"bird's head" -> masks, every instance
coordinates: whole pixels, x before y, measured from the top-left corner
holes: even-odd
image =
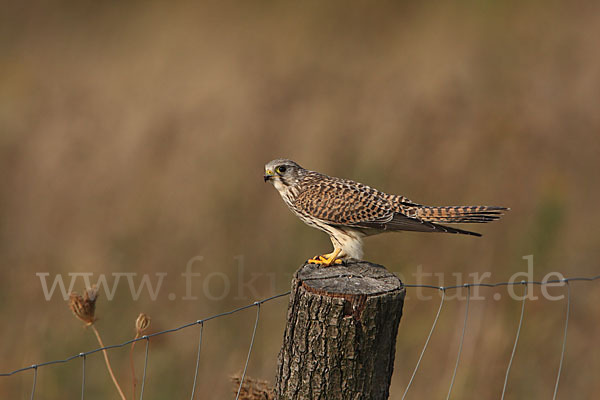
[[[304,169],[295,162],[287,159],[276,159],[266,164],[265,167],[264,181],[272,183],[279,192],[297,184],[301,176]]]

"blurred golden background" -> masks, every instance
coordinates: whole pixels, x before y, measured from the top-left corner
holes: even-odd
[[[110,301],[101,289],[96,324],[108,345],[134,337],[134,321],[140,311],[152,317],[151,331],[166,329],[286,291],[293,271],[308,257],[331,249],[327,236],[307,227],[288,211],[274,189],[262,182],[263,164],[276,157],[292,158],[306,168],[357,180],[429,205],[493,204],[513,208],[501,222],[471,228],[484,234],[483,238],[407,233],[367,238],[365,259],[384,265],[412,284],[417,270],[435,274],[422,282],[450,286],[490,272],[487,282],[502,281],[528,268],[523,256],[534,254],[534,279],[556,270],[568,276],[598,274],[600,227],[598,171],[600,167],[600,8],[596,2],[470,2],[442,3],[294,2],[55,2],[4,3],[0,21],[0,257],[1,373],[96,348],[93,334],[72,316],[59,290],[46,302],[38,273],[49,273],[48,284],[60,273],[68,286],[69,273],[92,273],[92,283],[102,274],[134,273],[137,286],[145,273],[155,286],[158,273],[167,273],[154,301],[145,288],[135,301],[124,277]],[[499,398],[517,326],[521,304],[509,299],[505,289],[479,291],[486,301],[473,301],[453,398]],[[552,396],[562,340],[565,301],[550,301],[541,299],[527,302],[522,333],[509,381],[508,397],[538,399]],[[572,315],[559,394],[580,399],[593,398],[600,390],[600,356],[594,341],[600,334],[599,283],[572,283]],[[205,325],[199,377],[200,398],[232,398],[229,376],[242,370],[256,313],[250,310]],[[191,394],[198,330],[192,328],[151,340],[145,399],[185,398]],[[408,398],[441,398],[448,390],[463,322],[465,301],[449,298]],[[440,302],[438,292],[426,292],[432,300],[420,300],[409,290],[398,340],[391,399],[401,398]],[[284,298],[264,305],[248,375],[273,381],[288,300]],[[81,361],[39,369],[36,398],[78,398],[80,389]],[[86,398],[116,398],[100,354],[87,358]],[[0,379],[0,398],[28,398],[32,371]],[[109,353],[126,393],[131,393],[127,347]],[[186,300],[185,265],[196,256],[192,293],[198,300]],[[142,369],[143,345],[136,348],[139,373]],[[85,285],[79,277],[72,288],[80,293]],[[561,287],[549,290],[554,296],[566,293]]]

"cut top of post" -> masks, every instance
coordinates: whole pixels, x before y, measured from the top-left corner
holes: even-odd
[[[333,297],[339,297],[370,296],[379,295],[402,289],[402,283],[399,278],[392,273],[386,270],[383,266],[363,261],[358,261],[354,262],[349,262],[345,265],[338,265],[326,267],[318,265],[306,263],[301,269],[297,271],[296,277],[307,291]]]

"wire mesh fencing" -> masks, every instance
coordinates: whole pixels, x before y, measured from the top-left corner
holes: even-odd
[[[495,288],[505,286],[523,286],[523,293],[521,301],[521,307],[519,320],[511,353],[506,370],[501,396],[501,400],[504,400],[508,384],[510,371],[512,366],[520,336],[525,314],[525,306],[527,298],[528,288],[532,285],[540,286],[562,284],[566,285],[566,297],[565,318],[560,358],[559,364],[554,387],[553,400],[557,398],[559,384],[562,371],[564,358],[566,350],[567,336],[571,303],[571,287],[569,283],[575,281],[591,282],[600,279],[600,275],[589,277],[575,277],[552,280],[540,281],[501,282],[493,283],[467,283],[460,285],[449,286],[419,285],[408,284],[404,286],[410,288],[427,288],[441,291],[441,299],[438,308],[428,335],[410,379],[402,396],[402,400],[405,399],[411,387],[436,326],[440,317],[443,306],[446,300],[446,292],[450,290],[455,290],[461,288],[466,288],[468,293],[466,299],[465,312],[463,325],[459,343],[459,347],[455,365],[447,394],[446,399],[450,398],[458,369],[466,331],[471,295],[471,288],[476,287],[480,287]]]
[[[441,315],[443,307],[446,302],[446,293],[451,290],[466,288],[467,292],[464,316],[456,360],[446,398],[450,399],[459,367],[465,335],[467,331],[467,323],[471,298],[471,288],[476,287],[495,288],[505,286],[523,286],[520,315],[512,350],[506,370],[501,396],[501,400],[504,399],[508,385],[510,373],[519,340],[524,319],[528,291],[530,286],[539,286],[563,284],[566,288],[566,302],[562,343],[559,363],[554,388],[553,399],[557,398],[558,391],[566,350],[567,338],[571,308],[571,287],[570,282],[578,281],[589,282],[600,280],[600,275],[589,277],[573,277],[553,280],[485,283],[468,283],[451,286],[439,286],[424,284],[404,284],[406,289],[419,288],[441,291],[440,303],[426,339],[408,383],[401,397],[405,399],[419,370],[424,355],[428,347]],[[198,374],[201,358],[202,341],[205,323],[215,319],[231,316],[251,308],[256,308],[256,315],[251,335],[250,343],[235,399],[239,399],[246,375],[254,344],[261,313],[261,305],[289,295],[291,291],[287,291],[226,312],[220,313],[173,328],[146,335],[117,344],[100,347],[64,358],[35,364],[4,373],[0,373],[0,377],[5,378],[28,371],[33,371],[30,399],[35,399],[38,371],[41,368],[63,364],[79,359],[81,360],[81,399],[85,399],[86,375],[86,361],[88,357],[102,351],[120,348],[139,341],[145,343],[145,352],[144,365],[139,398],[143,399],[149,359],[149,346],[151,338],[172,333],[189,328],[198,327],[198,338],[195,369],[191,391],[191,399],[193,400],[196,394]]]

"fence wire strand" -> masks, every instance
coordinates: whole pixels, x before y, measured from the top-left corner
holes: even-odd
[[[240,381],[239,387],[236,396],[236,400],[238,400],[240,395],[243,384],[250,358],[254,343],[255,337],[260,316],[260,303],[254,303],[257,307],[257,312],[254,326],[250,344],[245,364],[243,372]]]
[[[569,323],[569,319],[571,298],[571,292],[569,282],[565,282],[567,289],[567,299],[566,312],[565,323],[560,361],[555,386],[553,397],[553,400],[556,400],[558,391],[560,377],[561,375],[566,347],[567,336],[567,332]]]
[[[195,399],[194,398],[197,382],[198,373],[199,369],[200,357],[201,348],[203,332],[204,325],[202,321],[197,321],[198,324],[200,328],[199,329],[199,337],[197,353],[195,371],[192,390],[191,396],[191,400]]]
[[[472,283],[449,286],[439,286],[424,284],[405,284],[405,288],[426,288],[438,290],[442,292],[440,303],[434,320],[414,370],[402,398],[405,398],[412,384],[439,319],[446,297],[446,291],[466,287],[468,291],[463,327],[455,366],[447,398],[449,400],[455,380],[459,364],[466,331],[470,299],[470,287],[485,287],[494,288],[504,286],[524,285],[524,291],[519,322],[515,340],[506,373],[502,394],[502,400],[506,391],[509,374],[515,354],[523,322],[525,304],[529,285],[547,285],[563,283],[567,289],[567,301],[565,315],[565,321],[560,359],[555,385],[553,400],[556,400],[560,379],[563,369],[566,346],[571,304],[571,287],[568,282],[581,281],[594,281],[600,279],[600,275],[590,277],[575,277],[543,281],[532,281],[485,283]],[[143,398],[148,363],[150,338],[157,336],[171,333],[194,326],[200,326],[196,364],[191,399],[193,399],[196,392],[203,332],[205,322],[234,314],[253,307],[257,307],[257,313],[248,352],[236,398],[239,398],[253,348],[260,316],[260,306],[267,302],[289,295],[291,291],[287,291],[226,312],[220,313],[173,328],[157,332],[129,340],[122,343],[101,347],[65,358],[35,364],[5,373],[0,373],[0,377],[6,377],[33,369],[33,379],[30,398],[34,400],[37,382],[38,368],[47,366],[67,363],[77,358],[82,358],[81,399],[84,399],[86,379],[85,373],[87,356],[106,350],[124,347],[137,341],[146,340],[146,346],[143,377],[141,387],[140,400]]]
[[[143,398],[144,391],[146,379],[147,366],[148,362],[149,350],[149,345],[150,341],[148,336],[146,335],[141,337],[143,338],[141,339],[146,339],[145,357],[144,364],[143,375],[140,394],[140,400],[144,399]]]
[[[81,394],[81,400],[85,399],[84,398],[85,388],[85,382],[86,362],[86,356],[82,354],[82,375]]]
[[[428,345],[439,318],[445,299],[445,293],[446,293],[444,288],[440,288],[442,294],[440,304],[436,315],[434,320],[430,331],[423,348],[411,377],[403,395],[402,400],[405,398],[411,386],[416,374]]]
[[[31,393],[30,399],[33,400],[34,398],[36,386],[37,380],[37,376],[38,370],[37,366],[33,366],[34,372],[32,388]]]
[[[504,383],[501,398],[503,400],[505,396],[508,380],[509,374],[514,358],[516,351],[517,346],[520,335],[522,324],[524,316],[525,303],[527,298],[528,286],[525,282],[521,282],[525,285],[524,288],[524,292],[521,307],[521,312],[514,344],[508,366],[506,371]]]
[[[466,283],[467,294],[464,319],[462,332],[458,350],[457,358],[450,385],[446,400],[449,400],[451,395],[452,390],[455,380],[458,368],[465,336],[468,316],[470,299],[471,294],[470,289],[470,285]]]

